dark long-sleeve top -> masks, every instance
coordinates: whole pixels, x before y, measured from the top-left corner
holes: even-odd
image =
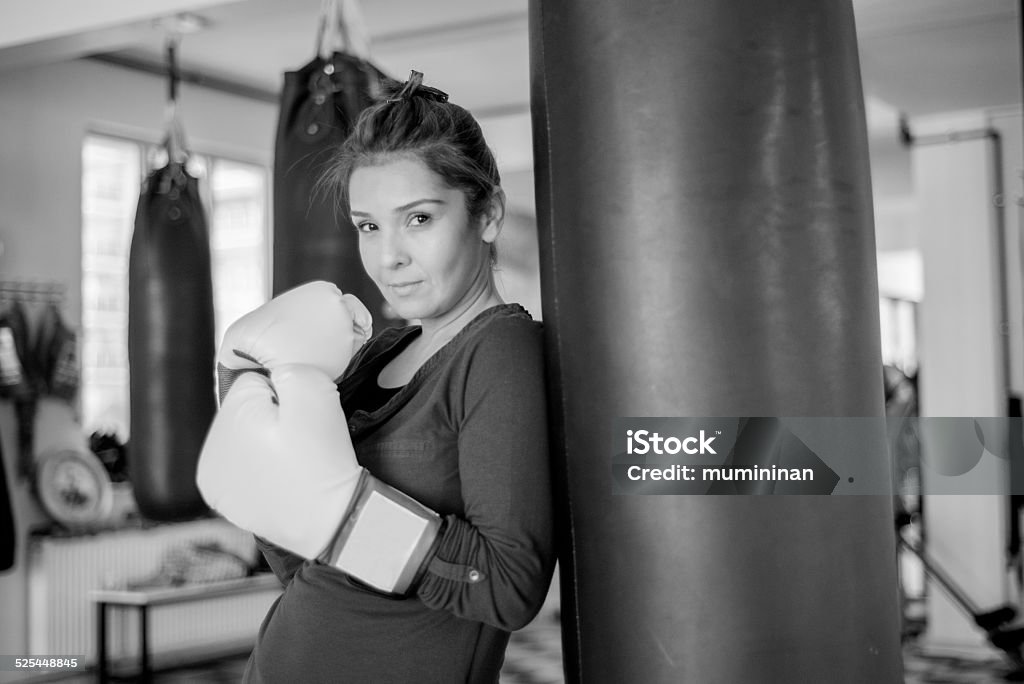
[[[526,625],[542,606],[553,572],[554,553],[541,328],[521,306],[507,303],[483,311],[417,371],[409,383],[387,398],[376,385],[379,371],[421,332],[419,326],[387,329],[363,346],[338,384],[358,461],[374,475],[443,515],[445,527],[414,595],[401,600],[376,593],[332,567],[305,560],[258,539],[261,550],[286,588],[262,625],[245,677],[249,682],[439,682],[497,682],[510,631]]]

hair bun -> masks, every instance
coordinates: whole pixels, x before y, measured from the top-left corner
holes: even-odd
[[[423,85],[423,73],[412,69],[409,78],[401,87],[397,94],[387,99],[386,103],[394,103],[406,101],[415,96],[422,97],[440,103],[447,103],[449,98],[448,94],[438,89]]]

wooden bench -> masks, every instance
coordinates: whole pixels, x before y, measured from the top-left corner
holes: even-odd
[[[107,682],[109,677],[107,654],[107,618],[108,608],[135,609],[139,611],[141,681],[148,681],[151,675],[148,641],[148,613],[150,607],[211,599],[233,595],[281,589],[279,580],[271,573],[262,573],[248,577],[222,581],[193,584],[173,587],[160,587],[148,589],[115,590],[101,589],[90,591],[90,599],[96,605],[97,643],[97,664],[100,682]]]

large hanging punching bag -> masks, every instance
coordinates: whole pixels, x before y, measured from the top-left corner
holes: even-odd
[[[612,496],[612,425],[615,418],[643,416],[883,416],[873,223],[864,114],[852,9],[849,0],[822,0],[625,3],[618,0],[530,0],[533,129],[545,323],[560,481],[563,640],[567,681],[594,683],[902,682],[892,508],[890,496]],[[888,469],[883,450],[863,454]],[[882,433],[864,440],[884,445]]]
[[[17,540],[13,514],[11,492],[8,486],[2,446],[2,440],[0,440],[0,573],[7,571],[14,566],[16,557]]]
[[[180,133],[177,116],[172,114],[168,148],[170,160],[166,166],[148,174],[138,204],[129,262],[129,347],[131,432],[128,447],[128,470],[140,513],[154,520],[175,520],[193,517],[208,510],[195,485],[196,465],[205,435],[216,411],[214,373],[215,368],[213,295],[208,228],[196,181],[185,169],[186,156],[176,138]]]
[[[339,216],[328,193],[316,192],[316,183],[331,158],[332,153],[346,138],[360,112],[374,101],[384,75],[367,61],[352,54],[321,49],[324,36],[340,30],[341,16],[336,2],[330,5],[336,14],[321,17],[320,55],[296,71],[286,73],[277,130],[274,166],[274,204],[273,291],[277,294],[310,280],[321,279],[337,284],[343,291],[356,295],[369,308],[376,321],[385,322],[384,301],[379,291],[365,273],[359,256],[357,234],[348,217]]]

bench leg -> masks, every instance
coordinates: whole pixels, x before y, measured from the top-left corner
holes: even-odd
[[[96,607],[97,615],[97,657],[98,677],[100,684],[107,684],[108,680],[107,657],[106,641],[107,635],[106,621],[107,609],[107,604],[103,602],[98,602]]]
[[[151,681],[148,642],[148,606],[144,605],[140,607],[140,631],[141,639],[140,643],[141,655],[141,665],[142,669],[141,678],[143,682],[147,682]]]

